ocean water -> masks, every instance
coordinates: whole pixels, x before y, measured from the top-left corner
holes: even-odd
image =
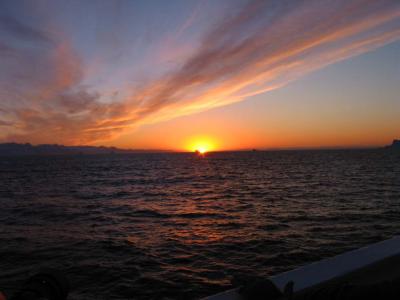
[[[31,273],[41,267],[55,267],[63,270],[72,283],[71,299],[195,299],[221,291],[252,278],[264,277],[394,236],[400,232],[400,153],[383,150],[344,150],[338,151],[299,151],[210,153],[203,157],[181,153],[81,156],[0,157],[0,289],[13,289]]]

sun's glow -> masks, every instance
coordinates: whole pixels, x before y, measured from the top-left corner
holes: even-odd
[[[196,150],[200,153],[203,154],[208,151],[207,150],[205,147],[200,147]]]
[[[197,152],[201,154],[205,154],[207,152],[214,151],[216,148],[216,144],[211,138],[205,137],[193,137],[187,144],[187,150],[191,151],[192,152]]]

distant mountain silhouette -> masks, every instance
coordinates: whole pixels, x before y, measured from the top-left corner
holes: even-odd
[[[84,155],[93,154],[117,154],[145,152],[162,152],[164,151],[150,150],[139,150],[121,149],[113,147],[95,146],[68,146],[53,144],[32,145],[28,143],[24,144],[14,143],[4,143],[0,145],[0,156],[9,156],[32,155],[67,155],[86,154]]]
[[[394,139],[391,145],[387,146],[386,148],[392,149],[396,149],[400,150],[400,140],[396,139]]]

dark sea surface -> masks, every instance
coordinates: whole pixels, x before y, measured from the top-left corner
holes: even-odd
[[[36,156],[0,158],[0,289],[13,288],[34,271],[42,267],[54,267],[62,269],[72,282],[73,290],[69,299],[194,299],[221,291],[252,278],[264,277],[394,236],[400,232],[400,152],[381,150],[302,151],[210,153],[203,158],[192,154],[175,153],[81,156]]]

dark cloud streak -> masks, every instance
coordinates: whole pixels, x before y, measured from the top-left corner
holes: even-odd
[[[53,44],[54,42],[49,33],[42,30],[39,30],[21,22],[12,16],[8,16],[0,15],[0,29],[5,33],[11,36],[24,41],[44,43]]]

